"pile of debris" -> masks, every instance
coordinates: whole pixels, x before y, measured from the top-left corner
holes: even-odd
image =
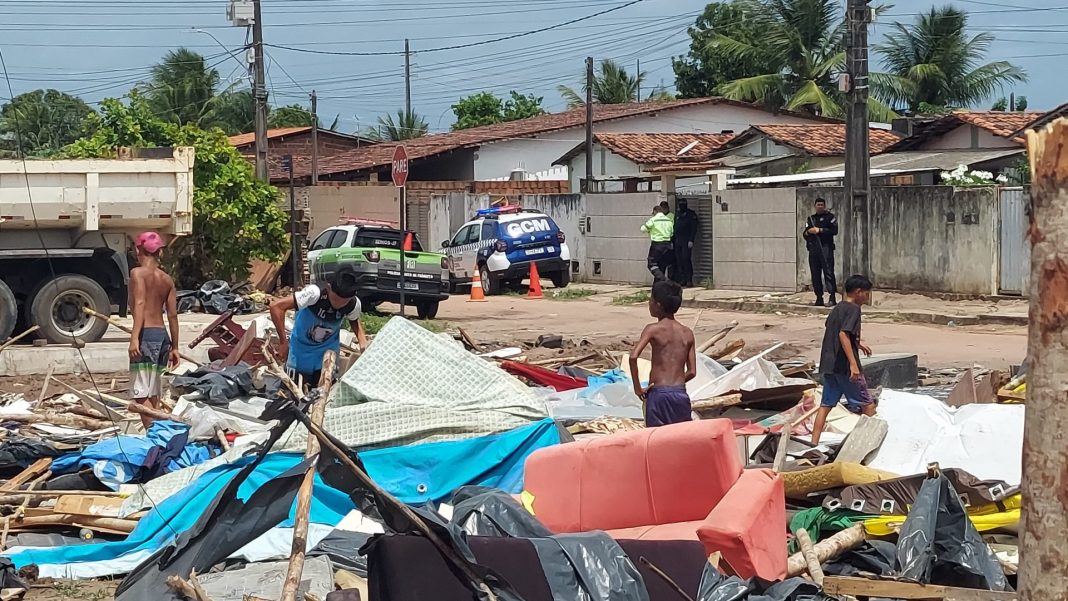
[[[623,347],[602,348],[549,336],[521,347],[495,348],[464,333],[436,334],[402,318],[392,318],[361,354],[345,334],[340,357],[328,353],[323,366],[339,365],[339,382],[295,383],[279,369],[271,350],[273,326],[265,316],[240,327],[226,310],[193,344],[212,340],[211,365],[185,365],[173,378],[159,410],[126,402],[118,380],[105,389],[73,387],[49,375],[34,400],[18,394],[0,398],[0,468],[8,479],[0,488],[3,521],[0,598],[14,598],[34,580],[121,578],[117,599],[332,599],[471,598],[472,591],[490,592],[499,599],[696,599],[811,599],[826,594],[915,598],[911,587],[923,586],[928,598],[951,596],[952,586],[1005,592],[1015,576],[1023,405],[998,402],[993,376],[965,372],[950,402],[884,388],[874,419],[835,408],[819,446],[807,442],[821,394],[812,364],[786,359],[783,344],[742,355],[745,341],[727,341],[733,323],[701,345],[697,376],[687,384],[696,421],[646,430]],[[638,379],[648,379],[649,362],[641,360]]]

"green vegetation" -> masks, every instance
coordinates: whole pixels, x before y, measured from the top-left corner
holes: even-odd
[[[370,336],[378,333],[394,315],[390,314],[384,314],[373,312],[366,312],[361,315],[360,320],[366,333]],[[434,333],[440,333],[448,330],[450,326],[447,322],[438,320],[423,320],[411,319],[409,320]],[[349,327],[346,322],[345,328]]]
[[[548,294],[548,298],[565,301],[581,299],[599,294],[596,290],[582,288],[568,287],[569,288],[558,289],[554,289]]]
[[[646,289],[643,289],[634,293],[626,295],[618,296],[613,299],[612,304],[617,305],[633,305],[647,303],[650,298],[650,290]]]
[[[621,104],[640,101],[639,93],[646,76],[645,72],[640,72],[633,76],[629,75],[619,63],[607,59],[600,62],[599,73],[595,73],[592,94],[594,101],[599,104]],[[584,83],[579,92],[567,85],[559,85],[557,89],[570,108],[574,108],[585,105],[586,84]],[[656,87],[647,100],[665,100],[675,98],[661,87]],[[585,82],[585,71],[581,78]]]
[[[419,138],[427,135],[430,127],[424,117],[414,112],[406,112],[402,109],[397,111],[396,118],[391,114],[378,118],[378,125],[364,134],[369,138],[378,141],[386,142],[393,141],[400,141]]]
[[[88,117],[94,112],[82,99],[53,89],[40,89],[18,95],[0,108],[0,155],[15,157],[20,143],[25,156],[46,156],[57,151],[87,133]]]
[[[459,130],[528,118],[545,114],[542,104],[543,98],[532,95],[522,95],[513,90],[510,94],[510,99],[503,100],[488,92],[482,92],[461,98],[451,107],[457,119],[451,129]]]

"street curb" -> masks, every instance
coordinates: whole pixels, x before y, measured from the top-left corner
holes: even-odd
[[[968,326],[969,325],[1007,325],[1016,326],[1028,324],[1027,316],[989,314],[985,315],[969,316],[903,311],[890,311],[875,309],[865,309],[865,315],[871,318],[885,318],[923,324]],[[684,299],[683,306],[688,308],[709,309],[756,313],[777,312],[812,315],[825,315],[830,312],[830,308],[790,303],[746,300],[730,300],[696,299]]]

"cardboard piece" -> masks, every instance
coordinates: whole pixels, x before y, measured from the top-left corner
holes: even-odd
[[[835,462],[863,464],[870,455],[880,447],[888,432],[889,426],[885,421],[876,417],[861,415],[856,426],[846,437],[841,446]]]

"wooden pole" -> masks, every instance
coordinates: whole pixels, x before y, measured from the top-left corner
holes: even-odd
[[[855,525],[813,545],[817,561],[821,564],[840,555],[845,552],[861,545],[866,539],[865,531],[862,524]],[[789,557],[787,577],[799,576],[808,570],[808,563],[803,553],[799,552]]]
[[[11,338],[3,344],[0,344],[0,352],[1,352],[18,341],[32,333],[36,332],[40,326],[34,325],[15,337]]]
[[[738,321],[732,321],[703,343],[697,348],[697,353],[703,353],[721,340],[726,337],[728,333],[738,326]]]
[[[816,553],[812,540],[807,532],[803,527],[796,531],[795,535],[806,563],[807,569],[812,579],[818,586],[822,586],[824,579],[824,574],[822,570],[821,563]]]
[[[1030,369],[1028,379],[1023,449],[1023,476],[1021,486],[1023,497],[1018,580],[1020,599],[1024,601],[1065,600],[1068,589],[1068,489],[1068,379],[1068,221],[1068,119],[1061,118],[1039,131],[1028,131],[1027,138],[1032,177],[1029,237],[1032,243],[1028,349]]]
[[[313,463],[308,469],[298,491],[292,546],[292,553],[286,578],[280,598],[281,601],[295,601],[304,565],[310,516],[310,510],[316,469]],[[324,357],[319,387],[321,394],[310,408],[310,419],[314,425],[321,426],[331,386],[337,357],[333,351],[326,351]],[[307,443],[305,458],[309,459],[319,454],[320,446],[317,438],[309,433]]]

